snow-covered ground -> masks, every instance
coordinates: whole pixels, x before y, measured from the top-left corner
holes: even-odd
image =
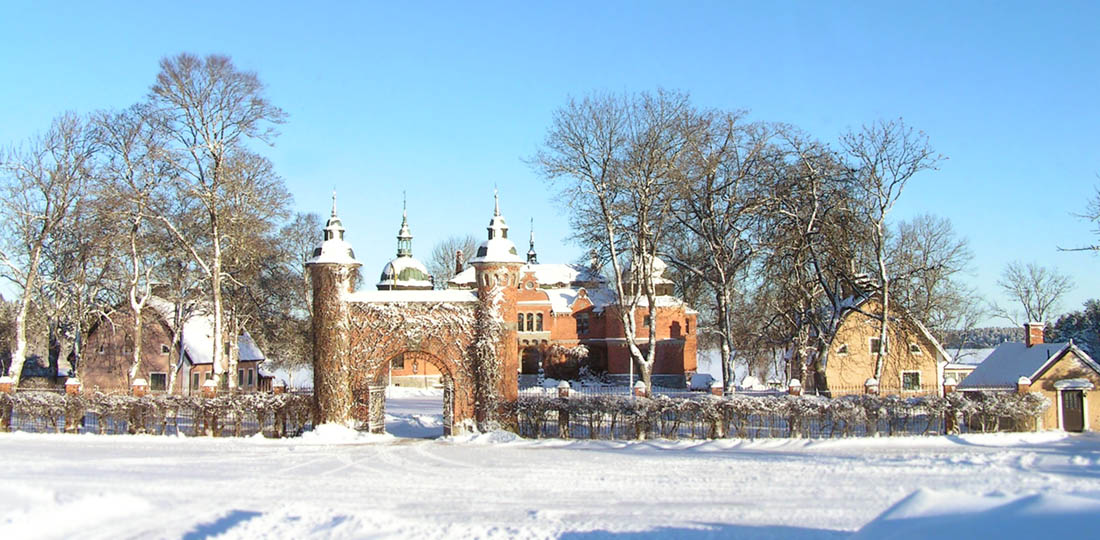
[[[298,439],[276,440],[0,433],[0,538],[515,538],[822,538],[1033,537],[1072,532],[1072,538],[1096,536],[1095,516],[1100,514],[1100,435],[1042,434],[812,441],[780,440],[685,442],[530,441],[501,432],[448,440],[414,439],[439,433],[441,400],[432,390],[393,391],[388,406],[390,436],[365,435],[327,426]]]

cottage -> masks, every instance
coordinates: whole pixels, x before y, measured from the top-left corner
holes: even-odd
[[[879,315],[882,311],[882,302],[873,295],[853,304],[842,316],[838,328],[828,346],[827,351],[815,367],[818,378],[817,389],[833,397],[869,391],[868,386],[877,386],[878,393],[903,395],[942,394],[943,368],[950,358],[935,338],[921,323],[899,310],[892,309],[886,344],[881,343]],[[876,380],[875,373],[880,354],[884,354],[882,369]]]
[[[1024,343],[1004,343],[999,346],[958,385],[958,391],[1018,391],[1021,385],[1028,391],[1041,393],[1054,404],[1042,415],[1040,427],[1076,432],[1087,431],[1100,424],[1100,407],[1094,405],[1090,412],[1089,405],[1090,399],[1095,403],[1100,396],[1100,366],[1071,341],[1064,343],[1044,343],[1044,323],[1026,323]]]
[[[213,377],[213,359],[212,318],[206,313],[193,314],[185,320],[179,344],[174,343],[171,321],[173,317],[173,304],[161,298],[153,296],[143,314],[143,325],[141,335],[141,364],[136,378],[143,378],[148,382],[150,391],[165,393],[172,382],[171,372],[177,372],[171,393],[190,395],[200,393],[203,382]],[[109,392],[125,392],[130,388],[129,372],[135,345],[133,335],[133,315],[127,310],[119,310],[109,318],[103,317],[90,331],[77,369],[85,389]],[[238,337],[238,384],[241,391],[271,390],[272,376],[260,367],[266,359],[248,332]]]

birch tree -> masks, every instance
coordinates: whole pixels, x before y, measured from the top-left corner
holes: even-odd
[[[213,55],[201,58],[186,53],[160,61],[161,69],[149,97],[167,141],[164,157],[170,163],[175,174],[178,199],[194,200],[207,232],[201,240],[183,235],[180,225],[162,214],[155,216],[188,252],[206,277],[210,299],[215,337],[212,352],[214,377],[218,385],[228,367],[221,343],[227,338],[223,309],[223,245],[227,232],[225,211],[233,165],[248,161],[234,157],[245,151],[245,145],[251,141],[270,143],[276,135],[275,126],[283,121],[285,114],[264,97],[264,87],[255,73],[238,70],[228,57]],[[231,389],[236,386],[234,369],[228,380]]]
[[[55,120],[48,131],[30,141],[26,148],[9,150],[0,161],[3,177],[1,211],[3,215],[4,243],[0,256],[5,277],[14,282],[21,294],[15,318],[15,330],[8,373],[18,385],[27,353],[27,318],[39,287],[40,271],[45,250],[52,237],[63,227],[86,193],[94,157],[95,147],[84,120],[74,114],[65,114]]]
[[[1017,260],[1006,265],[997,283],[1006,296],[1018,304],[1018,310],[994,305],[996,315],[1012,322],[1017,326],[1025,322],[1049,322],[1050,318],[1056,315],[1062,298],[1073,289],[1074,285],[1070,277],[1053,268],[1047,268],[1033,262],[1025,265]]]

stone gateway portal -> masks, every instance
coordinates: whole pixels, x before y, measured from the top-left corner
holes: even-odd
[[[517,397],[518,358],[515,296],[519,283],[519,271],[524,262],[507,236],[508,227],[497,205],[488,229],[488,239],[479,246],[477,256],[468,261],[477,274],[475,290],[432,290],[420,263],[412,258],[411,236],[403,219],[397,258],[386,266],[377,291],[352,291],[354,279],[361,266],[344,237],[344,230],[333,202],[333,210],[324,230],[324,240],[306,264],[313,283],[314,377],[314,423],[337,423],[383,433],[385,390],[394,369],[407,370],[412,365],[437,374],[444,389],[444,434],[458,434],[509,423],[499,412]]]
[[[467,264],[456,252],[455,274],[444,289],[434,289],[435,282],[423,264],[414,257],[407,213],[403,213],[395,256],[384,267],[373,290],[352,291],[360,265],[347,241],[333,202],[333,211],[324,229],[323,241],[306,264],[313,281],[315,423],[333,422],[376,432],[384,431],[385,392],[388,385],[443,387],[446,434],[508,426],[512,419],[500,413],[517,398],[520,381],[526,386],[538,384],[540,375],[564,379],[577,378],[583,368],[627,387],[634,371],[616,293],[594,265],[538,263],[533,231],[525,260],[518,255],[497,199],[485,238]],[[651,320],[654,325],[656,353],[652,379],[657,385],[682,388],[695,369],[697,313],[672,293],[673,283],[662,276],[666,265],[654,256],[650,265],[656,290],[653,307],[643,297],[634,314],[636,345],[647,346]]]

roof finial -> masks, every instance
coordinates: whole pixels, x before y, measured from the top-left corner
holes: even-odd
[[[534,244],[535,236],[533,228],[533,216],[530,221],[530,237],[529,250],[527,254],[527,264],[537,264],[537,255]]]
[[[500,216],[499,201],[498,192],[495,186],[494,188],[494,216]]]
[[[407,197],[406,192],[407,191],[403,190],[403,218],[407,217]]]
[[[334,187],[332,194],[332,209],[331,213],[332,217],[337,215],[336,204],[336,191]]]

